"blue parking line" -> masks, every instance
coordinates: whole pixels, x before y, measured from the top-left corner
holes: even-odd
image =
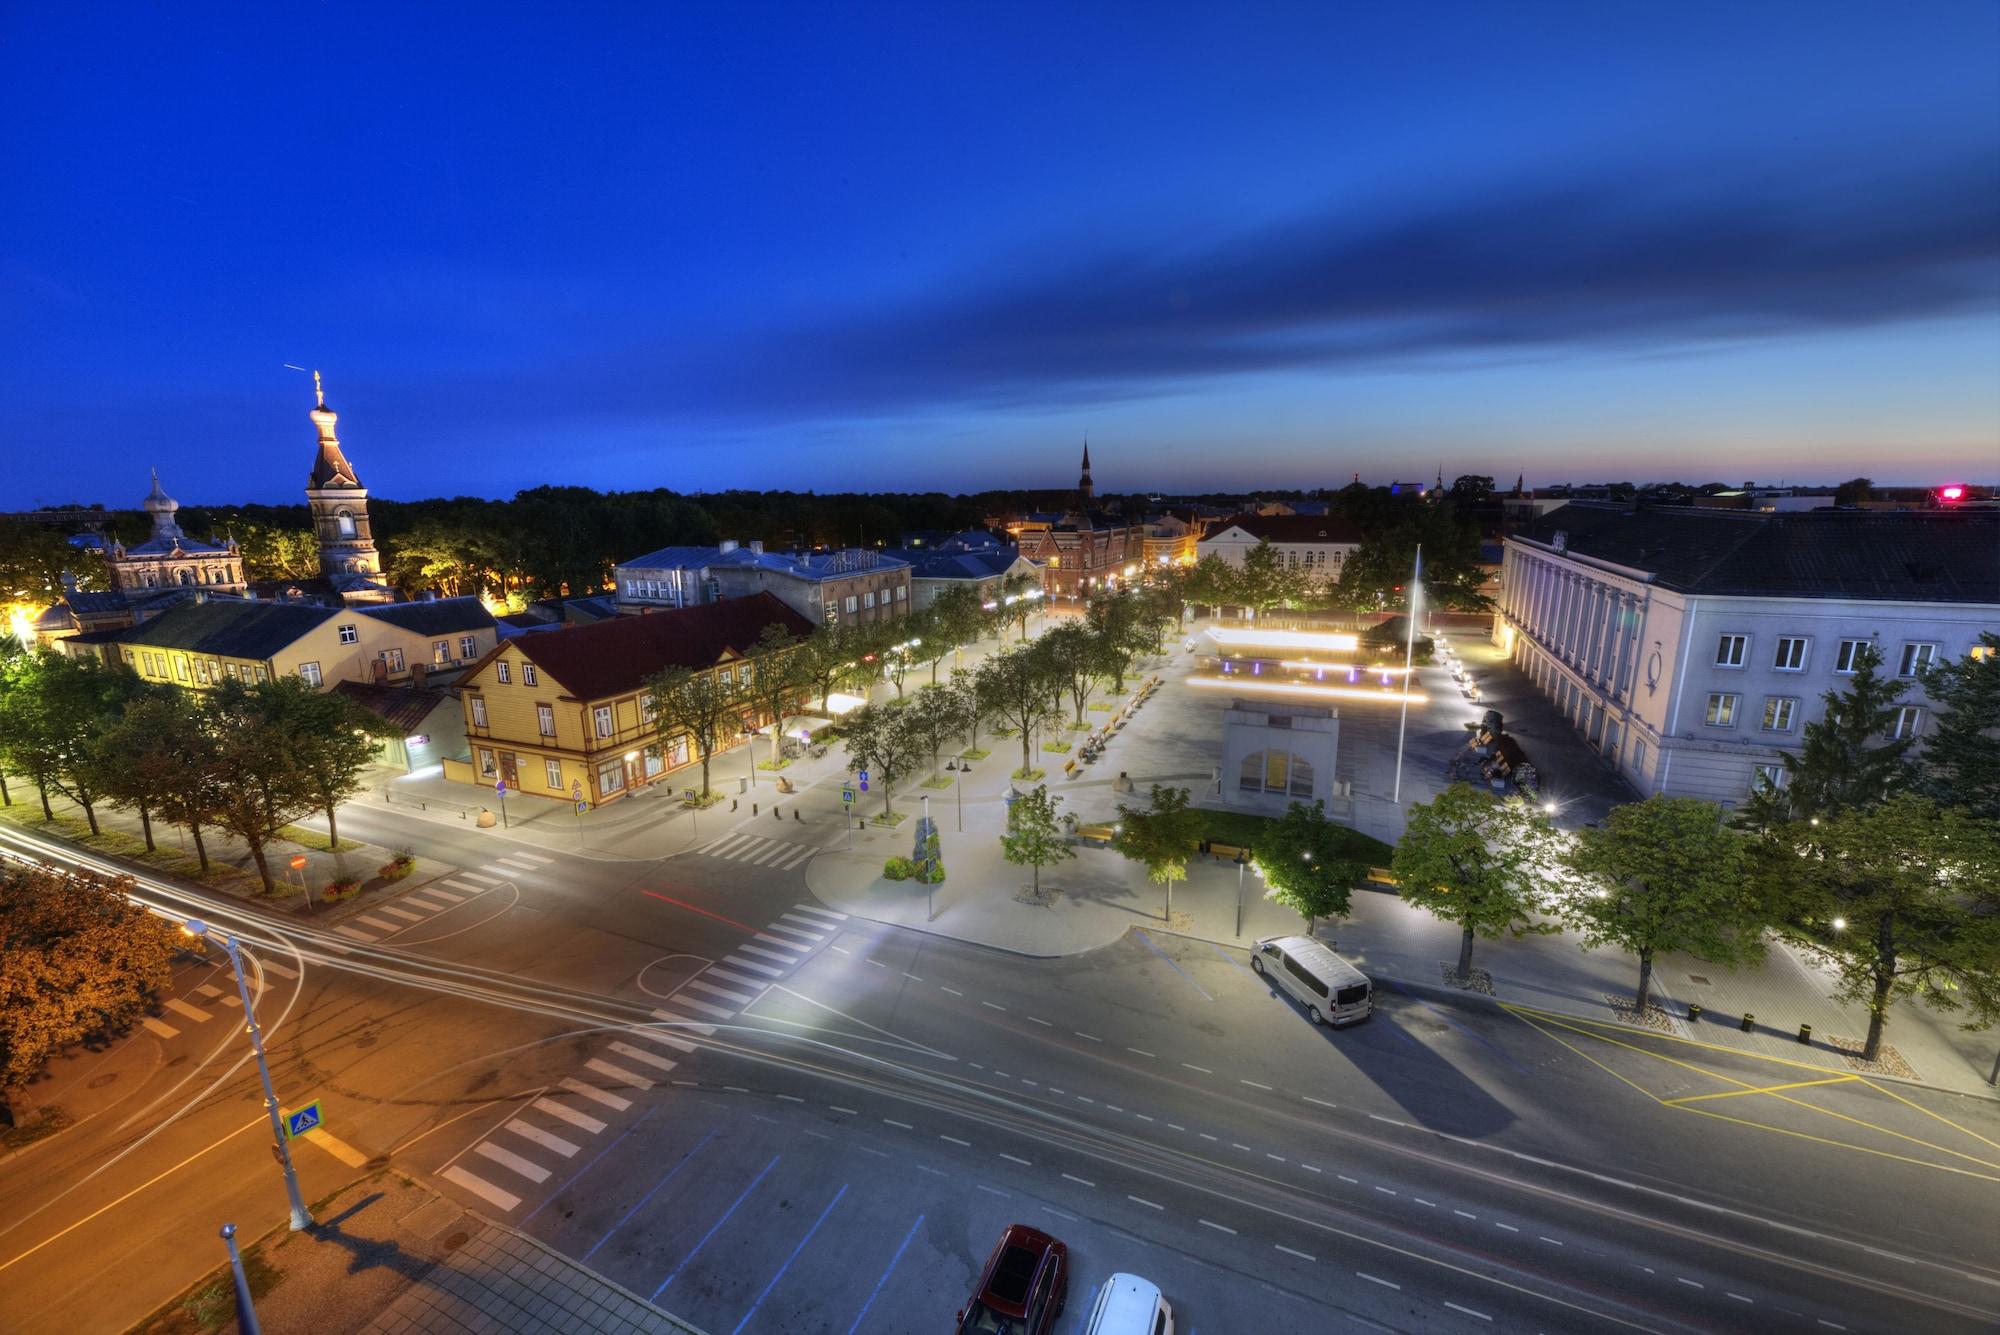
[[[924,1221],[925,1216],[920,1213],[869,1295],[847,1335],[857,1335],[867,1314]]]
[[[1261,985],[1263,981],[1257,974],[1236,960],[1214,942],[1207,942],[1218,954],[1234,967],[1244,972]]]
[[[730,1335],[739,1335],[752,1318],[765,1299],[817,1231],[823,1224],[848,1189],[848,1184],[843,1184],[839,1191],[812,1226],[801,1239],[734,1329]]]
[[[593,1166],[620,1143],[645,1123],[661,1105],[655,1104],[629,1127],[588,1161],[573,1175],[532,1210],[521,1222],[523,1227],[552,1202],[578,1180]]]
[[[712,1128],[695,1147],[684,1155],[681,1160],[630,1208],[580,1259],[587,1260],[622,1227],[662,1188],[703,1149],[716,1133]]]
[[[781,1159],[781,1154],[775,1156],[753,1180],[678,1265],[671,1271],[650,1296],[650,1300],[657,1300],[660,1295],[678,1276],[728,1220]]]
[[[1396,992],[1415,1001],[1456,1029],[1490,1049],[1504,1061],[1522,1074],[1532,1076],[1533,1072],[1514,1059],[1502,1049],[1485,1038],[1455,1021],[1447,1014],[1419,996],[1414,995],[1392,981],[1384,979],[1385,983]]]
[[[1135,929],[1137,935],[1157,954],[1203,996],[1205,1000],[1213,1001],[1213,997],[1204,990],[1188,975],[1158,946],[1144,929]]]

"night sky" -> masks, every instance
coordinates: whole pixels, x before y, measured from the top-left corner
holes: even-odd
[[[297,499],[312,453],[311,378],[282,364],[321,367],[350,457],[376,495],[503,494],[534,484],[895,490],[1069,485],[1087,432],[1100,490],[1318,485],[1471,472],[1539,479],[2000,481],[2000,5],[1954,4],[1075,6],[645,4],[618,6],[23,4],[0,18],[0,503],[138,501],[151,465],[183,502]]]

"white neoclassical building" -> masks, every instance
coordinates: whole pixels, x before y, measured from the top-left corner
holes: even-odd
[[[2000,630],[2000,512],[1859,513],[1842,511],[1783,514],[1572,503],[1507,540],[1494,639],[1586,738],[1641,794],[1664,793],[1739,804],[1759,782],[1778,781],[1780,753],[1799,750],[1803,725],[1823,714],[1822,696],[1845,686],[1865,645],[1909,688],[1894,728],[1921,739],[1932,720],[1915,675],[1924,665],[1976,652],[1980,632]]]

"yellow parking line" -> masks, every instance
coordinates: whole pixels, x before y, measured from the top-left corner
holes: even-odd
[[[1827,1071],[1828,1067],[1795,1059],[1781,1058],[1728,1045],[1713,1043],[1655,1031],[1638,1035],[1659,1041],[1679,1044],[1809,1071]],[[1562,1012],[1554,1012],[1502,1002],[1503,1008],[1518,1014],[1525,1011],[1554,1022],[1587,1025],[1614,1032],[1632,1032],[1632,1026],[1621,1022],[1599,1021]],[[1589,1036],[1615,1041],[1596,1032]]]
[[[1888,1088],[1873,1081],[1864,1081],[1872,1088],[1970,1137],[2000,1151],[2000,1142],[1995,1142],[1944,1116],[1920,1105]]]
[[[1966,1169],[1827,1138],[1695,1107],[1678,1106],[1674,1110],[1725,1121],[1810,1141],[1830,1147],[1844,1149],[1959,1175],[2000,1183],[2000,1176],[1976,1172]]]
[[[1677,1106],[1692,1102],[1738,1097],[1749,1095],[1773,1094],[1786,1090],[1856,1081],[1860,1079],[1859,1075],[1849,1074],[1817,1080],[1795,1082],[1771,1086],[1734,1090],[1662,1100],[1668,1106]]]

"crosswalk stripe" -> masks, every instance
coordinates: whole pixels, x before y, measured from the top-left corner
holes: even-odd
[[[461,902],[468,897],[483,893],[480,887],[469,884],[454,881],[430,887],[430,893],[455,902]]]
[[[269,972],[285,978],[296,979],[300,976],[296,970],[284,965],[260,958],[264,969]]]
[[[550,1172],[529,1160],[489,1141],[483,1141],[476,1147],[475,1152],[486,1158],[502,1165],[538,1184],[547,1180]]]
[[[461,871],[458,875],[462,879],[489,886],[499,884],[501,879],[467,871]]]
[[[724,962],[732,969],[743,970],[751,970],[774,979],[785,977],[785,971],[764,963],[743,959],[739,954],[726,957]]]
[[[652,1012],[654,1017],[700,1033],[704,1035],[712,1035],[716,1032],[714,1026],[696,1022],[689,1017],[669,1010],[656,1008]]]
[[[775,922],[767,925],[757,936],[778,945],[802,952],[808,952],[819,942],[820,936],[808,933],[797,927]],[[783,934],[772,937],[771,933]]]
[[[423,921],[423,915],[412,913],[403,908],[383,905],[378,907],[378,911],[413,923]]]
[[[639,1027],[627,1031],[635,1036],[682,1052],[691,1053],[697,1050],[696,1045],[662,1030],[649,1027]]]
[[[744,967],[737,962],[729,961],[730,968],[721,963],[711,965],[704,976],[733,985],[759,989],[767,985],[767,980],[747,973],[736,972],[736,968]],[[763,966],[748,966],[761,969]]]
[[[429,913],[441,911],[456,901],[447,901],[427,897],[431,892],[427,890],[423,895],[406,895],[402,901],[403,905],[422,909]]]
[[[749,861],[754,859],[762,849],[761,843],[753,841],[721,856],[728,860]]]
[[[553,859],[542,855],[521,851],[516,851],[508,854],[509,857],[542,865],[552,864]]]
[[[141,1021],[144,1027],[157,1036],[163,1038],[171,1038],[178,1035],[179,1030],[151,1017],[142,1017]]]
[[[775,844],[770,846],[759,855],[749,860],[755,865],[773,865],[788,852],[786,845]]]
[[[579,1148],[576,1144],[535,1127],[518,1119],[512,1119],[506,1125],[506,1129],[537,1145],[567,1157],[573,1157]]]
[[[739,833],[731,833],[713,841],[701,850],[703,853],[715,856],[723,856],[725,850],[753,840],[753,837]]]
[[[220,998],[223,994],[222,989],[211,984],[202,984],[192,989],[195,993],[202,996],[206,999],[213,1000]]]
[[[571,1077],[563,1077],[559,1083],[561,1087],[620,1112],[630,1109],[630,1101],[622,1097]]]
[[[503,868],[519,874],[532,874],[538,871],[537,867],[532,864],[501,859],[490,865]]]
[[[538,1098],[531,1106],[544,1113],[574,1125],[591,1134],[601,1133],[607,1124],[601,1120],[546,1098]]]
[[[800,846],[797,852],[783,861],[780,865],[780,869],[790,869],[809,859],[816,850],[808,846]]]
[[[197,1022],[205,1021],[212,1018],[213,1013],[187,1003],[177,998],[168,998],[162,1003],[166,1008]]]
[[[221,1004],[232,1007],[240,1008],[242,1004],[241,997],[234,995],[226,995],[220,998]]]
[[[511,868],[497,862],[488,864],[482,868],[482,872],[497,874],[495,885],[511,881],[514,875],[521,874],[522,869]]]
[[[811,936],[814,941],[822,940],[827,932],[831,930],[828,925],[816,922],[795,912],[789,911],[780,916],[780,923],[791,923],[798,930]]]
[[[335,927],[335,931],[352,939],[367,943],[373,943],[377,938],[372,934],[363,932],[349,926],[341,925]]]
[[[393,932],[402,930],[401,925],[385,919],[364,915],[357,920],[382,930]]]
[[[754,994],[740,992],[706,981],[704,977],[690,980],[685,986],[703,993],[716,996],[732,1003],[739,1009],[752,1003],[756,998]]]
[[[600,1059],[593,1058],[585,1063],[587,1068],[625,1083],[643,1089],[653,1088],[653,1081]]]
[[[677,993],[673,999],[677,1004],[723,1019],[734,1019],[735,1011]]]
[[[455,1164],[443,1170],[440,1176],[479,1196],[503,1211],[511,1211],[521,1203],[519,1197],[494,1185]]]
[[[847,920],[847,915],[834,912],[815,906],[803,904],[795,905],[794,911],[825,920],[830,924],[835,926]]]
[[[762,947],[746,943],[737,947],[737,954],[748,953],[779,962],[789,968],[800,962],[795,957]],[[764,940],[773,940],[767,936]]]
[[[670,1071],[676,1068],[677,1062],[622,1042],[613,1042],[608,1045],[609,1050],[629,1059],[637,1061],[664,1071]]]

